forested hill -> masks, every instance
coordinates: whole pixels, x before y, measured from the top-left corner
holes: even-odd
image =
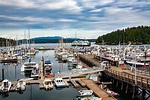
[[[110,33],[105,34],[107,35],[100,36],[97,38],[96,43],[99,44],[118,44],[120,42],[121,44],[125,43],[123,44],[128,44],[130,42],[133,44],[150,44],[150,26],[139,26],[137,27],[133,27],[120,30],[114,31]]]
[[[64,43],[67,43],[65,42],[69,43],[73,42],[75,40],[86,40],[84,39],[76,38],[65,38],[58,36],[48,36],[44,37],[41,37],[31,38],[30,41],[27,42],[36,43],[58,43],[59,41],[59,40],[63,39]],[[26,42],[28,41],[24,39],[22,40],[18,40],[18,43],[21,44]],[[93,42],[97,41],[95,40],[97,39],[86,39],[88,41]]]

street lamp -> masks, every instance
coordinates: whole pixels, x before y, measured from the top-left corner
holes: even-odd
[[[136,58],[136,49],[135,52],[135,57],[134,55],[135,59],[135,67],[134,65],[135,69],[134,67],[135,71],[135,85],[137,85],[137,81],[136,74],[136,61],[137,63]]]

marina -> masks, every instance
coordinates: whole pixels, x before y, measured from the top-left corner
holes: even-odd
[[[48,50],[44,51],[39,51],[35,56],[39,55],[38,60],[40,60],[41,61],[37,61],[37,59],[31,59],[32,61],[39,62],[38,73],[39,74],[36,74],[36,70],[33,75],[29,76],[29,77],[22,73],[22,77],[18,76],[21,77],[17,79],[16,74],[14,78],[10,79],[12,84],[9,92],[12,93],[21,91],[17,84],[20,82],[15,80],[21,79],[25,81],[26,85],[21,85],[22,87],[23,92],[27,92],[26,88],[24,91],[24,86],[27,87],[35,85],[39,87],[35,87],[41,90],[41,89],[45,88],[45,90],[50,91],[56,90],[63,87],[63,89],[66,88],[70,88],[74,87],[76,93],[74,93],[74,97],[72,97],[72,99],[76,97],[77,95],[77,90],[75,89],[82,88],[86,88],[92,90],[95,96],[100,98],[103,100],[115,100],[119,97],[115,98],[107,92],[111,93],[111,91],[101,88],[98,84],[109,85],[114,85],[114,83],[117,87],[120,83],[119,79],[120,80],[123,80],[124,83],[121,83],[121,90],[125,85],[126,87],[126,92],[127,94],[131,87],[127,84],[130,83],[134,84],[135,79],[134,81],[135,76],[134,75],[134,71],[128,70],[124,70],[122,65],[120,68],[117,64],[115,67],[112,59],[112,61],[109,66],[110,67],[105,67],[101,64],[100,63],[99,59],[95,58],[95,56],[91,54],[86,55],[82,54],[79,54],[76,59],[82,62],[81,64],[80,62],[81,68],[73,68],[71,71],[67,65],[67,62],[60,62],[50,57],[54,57],[55,56],[48,57],[50,61],[44,58],[47,58],[47,54],[46,52],[54,52],[54,50]],[[149,89],[150,85],[149,76],[145,77],[143,76],[138,76],[138,72],[137,74],[137,87],[143,88],[146,92],[145,94],[148,95],[149,93]],[[94,73],[98,75],[101,73],[113,78],[113,81],[112,78],[109,82],[101,81],[97,83],[99,84],[94,83],[93,80],[89,79],[86,78],[87,75],[94,74]],[[7,72],[6,68],[2,67],[1,76],[2,80],[7,78]],[[53,69],[48,69],[53,72],[53,74],[46,71],[45,70],[45,69],[48,64],[48,62],[45,66],[45,61],[49,61],[50,65],[49,66]],[[60,86],[57,86],[58,82],[55,82],[55,79],[62,79],[57,81],[62,84],[58,85]],[[136,97],[136,95],[134,91],[133,92],[132,98]],[[20,68],[19,67],[20,71],[19,71],[21,74],[21,64],[19,64]],[[57,62],[58,66],[56,71],[56,63],[53,62]],[[52,81],[47,81],[47,83],[45,79],[48,79]],[[148,100],[149,96],[146,96],[147,100]],[[8,69],[8,65],[1,65],[3,66],[7,66]],[[54,84],[51,86],[50,88],[50,84]],[[143,91],[142,95],[145,95]],[[62,67],[65,65],[67,67]],[[147,75],[149,74],[146,71]],[[16,67],[12,67],[15,68],[16,71]],[[0,83],[1,87],[2,83]],[[69,97],[68,99],[65,100],[69,100]],[[112,92],[112,93],[116,93],[114,92]],[[52,62],[53,64],[50,63]]]

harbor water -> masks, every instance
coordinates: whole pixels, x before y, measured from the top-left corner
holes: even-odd
[[[40,89],[38,84],[33,84],[31,85],[26,85],[26,90],[20,93],[14,92],[9,92],[8,94],[2,95],[1,93],[0,98],[0,100],[71,100],[75,99],[78,93],[78,90],[82,88],[75,88],[72,86],[68,86],[70,87],[58,89],[54,87],[52,90],[47,91],[43,89]],[[19,61],[19,63],[15,64],[0,64],[0,80],[2,80],[2,69],[4,69],[4,75],[5,79],[7,79],[11,81],[17,81],[18,79],[25,78],[24,74],[21,74],[21,65],[25,62],[29,60],[27,59],[23,61]],[[42,58],[42,57],[50,59],[53,64],[52,67],[52,72],[54,73],[67,71],[69,70],[68,67],[67,63],[62,63],[57,61],[57,60],[54,56],[54,50],[49,50],[45,51],[40,51],[33,57],[32,57],[31,61],[35,61],[35,62],[39,63]],[[45,47],[50,48],[56,48],[58,44],[52,43],[54,44],[35,44],[34,47],[37,48],[38,48],[44,45]],[[116,99],[121,100],[128,100],[132,99],[130,97],[126,95],[121,93],[121,95]]]

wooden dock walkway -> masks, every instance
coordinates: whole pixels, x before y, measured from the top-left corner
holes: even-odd
[[[110,97],[108,93],[104,90],[102,89],[96,84],[91,80],[87,79],[81,79],[81,81],[85,83],[87,87],[91,90],[93,90],[94,94],[99,97],[103,99],[101,100],[118,100],[114,97]]]
[[[92,68],[88,68],[73,70],[67,71],[59,73],[56,73],[55,75],[55,79],[57,77],[66,78],[70,78],[77,77],[84,76],[88,74],[97,73],[105,70],[100,67],[94,67]]]
[[[83,83],[80,79],[76,81],[83,87],[87,86],[85,85],[87,84]]]
[[[80,87],[80,85],[74,80],[70,80],[73,86],[76,88]]]

